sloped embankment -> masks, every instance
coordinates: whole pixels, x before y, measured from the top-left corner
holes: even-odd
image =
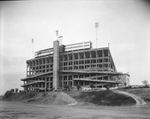
[[[32,92],[25,92],[13,94],[9,97],[4,100],[13,101],[19,101],[31,103],[51,104],[62,105],[76,105],[77,103],[80,104],[86,104],[90,103],[98,105],[115,106],[131,105],[135,105],[136,104],[136,100],[135,100],[130,96],[119,93],[114,92],[110,90],[111,91],[104,90],[106,91],[95,91],[81,92],[77,91],[63,92],[42,92],[38,93]]]
[[[26,102],[30,102],[41,103],[52,104],[65,105],[63,104],[74,105],[78,103],[71,97],[65,93],[61,92],[49,92],[47,93],[39,93],[33,97],[23,101]]]
[[[132,94],[133,94],[139,97],[144,100],[147,104],[150,104],[150,88],[137,88],[135,89],[120,89],[118,90],[126,92]]]
[[[136,101],[136,105],[143,105],[147,103],[142,99],[142,98],[130,93],[122,91],[116,90],[114,90],[114,92],[119,94],[123,94],[127,96],[131,97]]]
[[[77,104],[76,100],[69,96],[68,94],[61,92],[61,93],[57,95],[55,99],[54,104],[63,104],[76,105]]]
[[[107,91],[95,91],[81,92],[78,96],[77,94],[74,98],[77,100],[80,100],[81,102],[88,103],[92,103],[98,105],[116,106],[120,106],[135,105],[136,103],[136,102],[132,97],[122,94],[116,93],[110,90],[109,91],[105,90]]]
[[[30,103],[36,103],[40,104],[38,103],[45,104],[52,104],[65,105],[63,104],[74,105],[78,103],[74,100],[76,99],[74,99],[67,94],[63,92],[22,92],[20,93],[12,93],[8,96],[7,97],[4,95],[2,100],[7,101],[18,101]]]

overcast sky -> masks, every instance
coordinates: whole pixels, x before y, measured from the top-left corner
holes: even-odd
[[[59,34],[63,36],[63,45],[85,41],[93,41],[93,47],[97,46],[96,45],[96,31],[94,25],[95,22],[99,22],[98,35],[98,40],[97,47],[103,47],[108,46],[108,43],[110,43],[110,49],[118,72],[129,72],[130,76],[130,84],[142,84],[142,80],[147,80],[150,82],[150,26],[150,4],[143,0],[75,0],[47,0],[41,1],[37,0],[27,1],[0,1],[0,94],[3,94],[5,91],[15,87],[21,89],[20,85],[24,83],[19,80],[26,77],[26,60],[32,58],[32,46],[31,39],[34,38],[34,51],[49,48],[53,46],[53,42],[56,38],[55,31],[59,29]]]

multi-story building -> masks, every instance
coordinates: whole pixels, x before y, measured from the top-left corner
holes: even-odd
[[[92,49],[92,43],[90,42],[85,42],[73,44],[65,45],[59,45],[59,41],[58,40],[53,42],[53,48],[46,49],[35,52],[35,58],[26,61],[27,67],[27,74],[26,78],[20,79],[25,83],[21,86],[27,91],[36,91],[41,90],[48,91],[52,90],[63,89],[65,85],[75,86],[79,85],[83,86],[87,86],[91,84],[91,83],[95,85],[95,87],[100,88],[106,85],[107,84],[111,84],[123,86],[129,84],[129,74],[118,72],[117,71],[110,51],[109,47],[98,48]]]

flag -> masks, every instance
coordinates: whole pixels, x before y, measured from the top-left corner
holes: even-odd
[[[97,21],[95,24],[95,28],[98,28],[99,27],[99,23]]]
[[[56,31],[56,36],[60,35],[59,34],[59,31],[57,29]]]

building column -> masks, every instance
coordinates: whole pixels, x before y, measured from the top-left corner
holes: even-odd
[[[58,86],[59,76],[59,41],[57,40],[58,41],[54,41],[53,44],[54,53],[53,54],[53,86],[54,90],[57,90]]]

